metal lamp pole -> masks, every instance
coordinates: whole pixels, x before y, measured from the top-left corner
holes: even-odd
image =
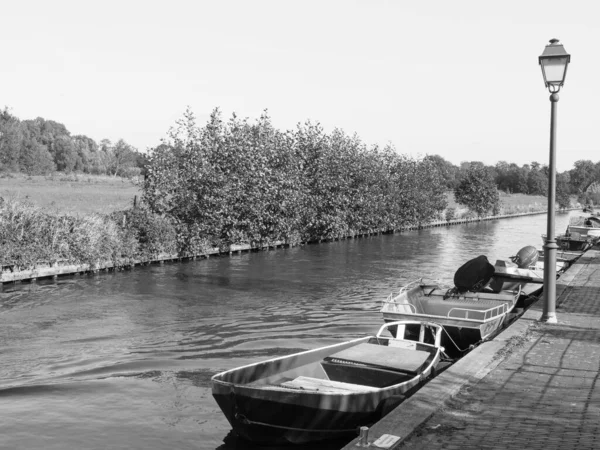
[[[544,256],[543,313],[541,320],[550,323],[556,323],[557,319],[555,310],[556,294],[556,256],[558,247],[555,237],[555,196],[556,174],[555,170],[556,160],[556,114],[559,97],[557,93],[552,93],[550,97],[551,107],[550,146],[549,166],[547,224],[546,242],[544,246]]]
[[[558,247],[556,243],[555,234],[556,171],[556,121],[557,105],[559,98],[558,93],[565,80],[567,67],[570,61],[570,55],[565,52],[564,48],[557,39],[552,39],[539,58],[539,62],[542,67],[545,83],[551,93],[550,97],[551,107],[550,142],[548,196],[548,208],[546,241],[544,247],[544,273],[543,296],[543,313],[540,321],[551,323],[557,323],[555,307],[556,299],[556,255]]]

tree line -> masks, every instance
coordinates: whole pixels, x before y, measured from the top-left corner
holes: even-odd
[[[425,157],[433,161],[442,175],[448,190],[455,190],[473,166],[478,166],[486,171],[498,190],[508,193],[518,193],[530,195],[547,196],[549,167],[536,162],[520,166],[514,163],[501,161],[494,165],[487,166],[480,162],[462,162],[458,167],[438,155],[429,155]],[[580,160],[575,162],[572,169],[557,173],[556,184],[556,197],[560,207],[568,207],[571,196],[575,196],[581,203],[600,203],[600,197],[598,193],[600,185],[600,161],[595,163],[590,160]]]
[[[397,153],[393,147],[368,147],[356,135],[350,136],[338,128],[327,134],[319,124],[308,122],[298,125],[295,130],[282,131],[275,128],[266,112],[254,123],[234,115],[226,122],[219,110],[215,109],[206,125],[200,127],[189,109],[170,131],[166,140],[150,152],[145,170],[142,200],[153,212],[173,218],[182,252],[195,253],[203,247],[216,245],[222,247],[240,243],[263,245],[275,241],[295,243],[324,239],[340,238],[368,231],[393,229],[430,220],[446,207],[445,185],[435,165],[428,159],[415,159]]]
[[[74,172],[120,176],[130,178],[141,173],[144,162],[144,155],[120,138],[115,144],[105,138],[98,143],[84,135],[72,135],[63,124],[39,117],[32,120],[21,120],[10,113],[6,106],[0,113],[0,172],[21,172],[31,175],[45,175],[56,171],[69,173]]]

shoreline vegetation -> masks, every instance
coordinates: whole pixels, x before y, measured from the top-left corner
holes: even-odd
[[[2,265],[0,273],[0,288],[6,283],[33,281],[46,278],[56,278],[61,275],[73,276],[88,273],[96,273],[100,271],[116,271],[132,269],[134,267],[174,261],[178,262],[203,258],[207,259],[213,256],[229,255],[251,251],[261,251],[279,248],[288,248],[294,245],[282,242],[273,242],[265,247],[252,247],[247,244],[236,245],[232,244],[227,249],[217,248],[207,249],[204,253],[195,255],[189,254],[185,255],[167,254],[156,254],[153,259],[137,260],[131,259],[116,261],[97,261],[93,263],[69,263],[64,261],[52,263],[40,263],[24,268],[13,265]],[[453,219],[448,221],[438,221],[396,230],[371,230],[351,236],[326,240],[318,240],[297,244],[302,245],[367,237],[377,235],[399,233],[412,230],[492,220],[539,214],[543,214],[547,211],[533,211],[482,217]]]
[[[182,252],[177,243],[177,229],[167,218],[151,213],[145,205],[134,204],[141,191],[131,180],[83,177],[78,181],[72,176],[47,179],[15,176],[0,179],[0,243],[0,284],[107,270],[118,270],[167,261],[178,261],[274,248],[363,237],[373,235],[402,232],[407,230],[542,213],[546,212],[545,197],[516,194],[502,194],[499,215],[479,217],[455,202],[452,193],[446,192],[447,207],[430,220],[419,223],[410,223],[394,229],[366,229],[344,236],[317,238],[301,242],[274,240],[253,246],[243,242],[232,243],[226,246],[205,246],[197,252]],[[73,212],[74,198],[86,197],[87,210]],[[43,192],[48,189],[48,184],[54,185],[60,197],[46,197]],[[32,191],[24,195],[22,185],[33,186]],[[94,205],[96,211],[89,211],[90,205]],[[94,187],[86,194],[88,186]],[[124,203],[129,206],[121,210]]]
[[[225,122],[217,108],[203,127],[198,126],[190,109],[169,132],[166,140],[144,157],[144,170],[130,180],[113,176],[55,172],[35,177],[0,172],[0,260],[2,281],[24,272],[46,276],[64,271],[79,272],[110,268],[114,270],[167,259],[191,258],[235,251],[297,245],[457,223],[541,212],[547,210],[547,199],[541,195],[505,194],[498,190],[493,177],[481,163],[469,164],[458,187],[451,188],[436,157],[416,158],[398,153],[392,145],[367,147],[356,135],[349,136],[339,129],[327,134],[320,125],[307,122],[285,132],[274,128],[266,111],[255,123],[234,116]]]

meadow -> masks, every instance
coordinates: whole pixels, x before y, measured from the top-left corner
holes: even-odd
[[[71,174],[56,173],[50,176],[30,176],[23,174],[4,174],[0,175],[0,195],[3,199],[30,203],[43,209],[50,213],[65,215],[107,214],[128,209],[133,205],[134,197],[140,198],[141,191],[137,181],[123,178],[103,175]]]
[[[500,202],[499,215],[505,215],[543,211],[547,211],[547,197],[538,195],[514,194],[505,193],[500,191]],[[448,205],[446,210],[440,214],[440,219],[448,218],[449,210],[452,211],[452,218],[456,219],[469,218],[475,218],[474,213],[468,210],[468,208],[457,203],[452,192],[448,192],[447,197]],[[574,196],[571,201],[572,207],[580,206]]]

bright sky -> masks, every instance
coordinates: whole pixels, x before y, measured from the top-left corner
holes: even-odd
[[[178,0],[162,1],[105,0],[97,2],[56,0],[4,1],[1,9],[0,108],[8,106],[19,119],[43,118],[63,123],[74,134],[84,134],[96,140],[122,138],[141,151],[156,146],[189,105],[203,125],[214,108],[219,106],[228,120],[232,113],[255,120],[267,108],[275,126],[283,131],[309,119],[320,122],[329,133],[335,126],[350,134],[357,133],[367,145],[392,143],[400,153],[415,155],[438,154],[455,164],[476,159],[490,165],[500,160],[522,164],[533,161],[548,164],[550,105],[537,59],[551,38],[558,38],[572,58],[558,105],[557,164],[559,171],[569,170],[578,159],[600,160],[598,139],[600,96],[600,5],[597,1],[505,0],[499,2],[454,0],[404,1],[251,0],[229,1]]]

